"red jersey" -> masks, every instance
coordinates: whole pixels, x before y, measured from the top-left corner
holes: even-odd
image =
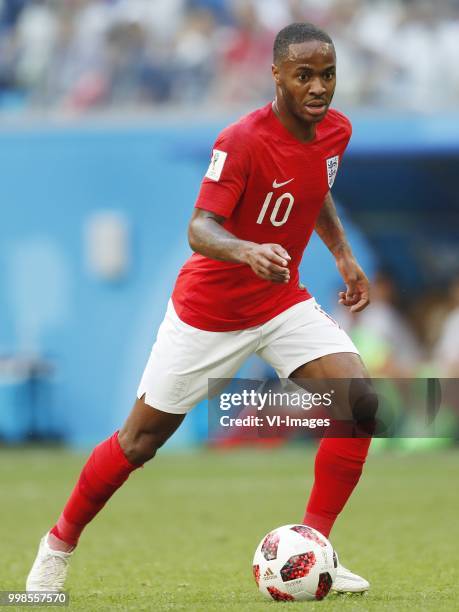
[[[315,225],[318,214],[336,175],[340,161],[351,135],[351,124],[344,115],[335,110],[329,110],[324,119],[317,125],[315,138],[307,143],[301,143],[282,124],[273,111],[271,103],[242,118],[222,131],[215,142],[210,165],[202,184],[195,206],[213,212],[226,218],[223,227],[240,239],[260,243],[277,243],[286,249],[291,258],[289,284],[278,284],[258,278],[248,265],[214,260],[196,253],[186,262],[179,273],[172,296],[173,303],[179,318],[189,325],[207,331],[228,331],[244,329],[264,323],[293,305],[311,297],[307,290],[299,283],[298,267]]]

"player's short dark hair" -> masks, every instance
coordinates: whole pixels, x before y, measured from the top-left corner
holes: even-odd
[[[331,37],[323,30],[311,23],[305,22],[297,22],[289,25],[280,30],[275,39],[273,49],[273,59],[276,64],[288,55],[290,45],[311,41],[320,41],[334,45]]]

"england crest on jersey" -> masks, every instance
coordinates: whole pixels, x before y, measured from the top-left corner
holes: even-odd
[[[326,159],[327,170],[328,184],[329,188],[331,189],[334,183],[336,175],[338,170],[339,164],[339,156],[337,155]]]

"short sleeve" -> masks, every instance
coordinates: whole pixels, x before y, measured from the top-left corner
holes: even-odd
[[[341,145],[341,154],[340,156],[342,157],[348,145],[352,135],[352,125],[349,119],[343,115],[344,123],[343,121],[344,132]]]
[[[211,211],[226,218],[230,216],[245,189],[249,171],[249,156],[244,138],[231,126],[219,135],[213,147],[210,164],[202,183],[195,207]]]

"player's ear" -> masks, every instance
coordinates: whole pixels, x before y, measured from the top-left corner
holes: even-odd
[[[276,84],[279,85],[280,83],[280,79],[279,68],[274,64],[272,64],[272,72],[273,78]]]

